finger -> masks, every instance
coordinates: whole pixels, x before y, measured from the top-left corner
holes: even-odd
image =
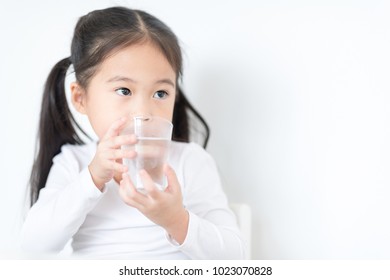
[[[128,171],[128,167],[120,163],[114,161],[114,160],[110,160],[105,164],[105,168],[109,169],[109,170],[118,172],[119,173],[123,173]]]
[[[137,143],[137,137],[133,134],[128,134],[130,135],[126,135],[114,136],[105,140],[107,143],[107,147],[112,148],[118,148],[122,146],[124,146],[127,148],[134,148],[130,146],[133,145]]]
[[[146,170],[143,169],[139,171],[139,173],[143,186],[145,189],[147,193],[147,195],[154,199],[157,199],[158,196],[162,194],[161,193],[159,189],[156,186],[154,182]]]
[[[180,184],[177,177],[175,172],[171,166],[167,164],[165,164],[164,167],[164,172],[167,178],[168,184],[167,190],[173,192],[181,192]]]
[[[103,140],[106,140],[114,136],[120,135],[119,134],[119,133],[126,123],[127,122],[127,118],[125,117],[123,117],[113,122],[109,128],[106,133],[103,137]]]
[[[109,150],[104,153],[105,158],[112,160],[121,159],[125,158],[130,159],[135,158],[137,154],[134,150],[127,150],[111,149],[113,150]]]
[[[126,203],[135,207],[138,209],[143,209],[147,199],[147,197],[146,196],[139,192],[138,192],[127,173],[123,173],[122,176],[122,180],[120,186],[124,195],[122,197]]]
[[[119,194],[122,199],[126,204],[135,208],[139,209],[139,210],[143,208],[143,206],[137,202],[132,198],[132,194],[124,184],[122,180],[119,187]]]

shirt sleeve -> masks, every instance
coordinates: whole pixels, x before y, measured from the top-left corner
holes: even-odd
[[[184,178],[183,179],[183,203],[189,213],[189,224],[186,238],[181,245],[178,244],[168,236],[169,241],[192,259],[243,259],[245,256],[245,245],[238,227],[235,215],[229,208],[227,198],[222,188],[216,165],[211,156],[202,148],[195,144],[191,144],[192,148],[191,152],[187,153],[183,161]]]
[[[76,232],[84,221],[87,215],[94,207],[103,195],[93,182],[87,166],[80,171],[77,160],[69,148],[63,147],[61,153],[53,159],[53,165],[50,171],[45,188],[41,189],[38,200],[33,206],[28,213],[21,232],[21,247],[23,251],[38,253],[53,253],[60,252]]]

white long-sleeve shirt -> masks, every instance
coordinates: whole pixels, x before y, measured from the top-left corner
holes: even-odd
[[[113,180],[107,183],[102,193],[93,183],[88,167],[96,152],[96,142],[81,146],[73,145],[63,145],[60,154],[53,159],[53,165],[50,171],[46,185],[40,192],[38,200],[29,211],[22,229],[21,247],[24,251],[44,254],[60,252],[70,240],[74,255],[90,258],[164,259],[244,259],[244,245],[234,215],[228,206],[227,199],[222,189],[215,162],[209,154],[197,144],[172,142],[168,162],[176,172],[183,193],[183,204],[189,212],[189,223],[187,235],[181,246],[170,238],[163,228],[153,223],[136,209],[124,203],[118,192],[119,185]]]

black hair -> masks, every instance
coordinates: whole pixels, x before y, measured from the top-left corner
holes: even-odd
[[[67,144],[81,145],[85,143],[78,134],[77,129],[88,136],[79,126],[72,115],[67,104],[64,82],[69,65],[73,65],[77,82],[86,89],[89,82],[105,58],[113,52],[134,44],[149,41],[160,49],[176,73],[177,81],[181,80],[182,72],[182,59],[181,50],[177,38],[170,28],[157,18],[143,11],[130,9],[123,7],[114,7],[91,12],[79,19],[76,25],[71,45],[71,56],[59,61],[52,69],[47,79],[44,89],[40,116],[37,151],[30,178],[30,202],[32,206],[38,199],[40,190],[44,188],[52,165],[52,160],[60,151],[62,145]],[[203,147],[207,146],[210,131],[206,122],[185,96],[181,88],[177,85],[177,90],[172,122],[173,122],[173,140],[177,141],[186,142],[200,134],[203,138]]]

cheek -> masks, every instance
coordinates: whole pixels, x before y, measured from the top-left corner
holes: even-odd
[[[105,135],[111,124],[111,123],[115,121],[115,116],[112,115],[112,110],[109,110],[110,106],[107,106],[107,102],[103,102],[105,101],[97,98],[92,98],[87,101],[87,115],[90,123],[94,131],[99,138],[100,139]]]
[[[172,121],[174,109],[174,104],[176,103],[173,103],[169,112],[169,119]]]
[[[174,108],[174,106],[175,102],[173,101],[174,102],[165,103],[164,106],[157,106],[157,112],[154,112],[158,114],[155,114],[161,117],[169,120],[172,121],[173,114]]]
[[[171,103],[169,109],[170,107],[169,112],[170,118],[172,121],[174,109],[176,103],[174,98]]]
[[[90,114],[88,115],[89,121],[94,131],[100,140],[103,136],[104,136],[110,125],[107,121],[107,119],[102,117],[104,116],[99,114],[97,115],[94,114]]]

